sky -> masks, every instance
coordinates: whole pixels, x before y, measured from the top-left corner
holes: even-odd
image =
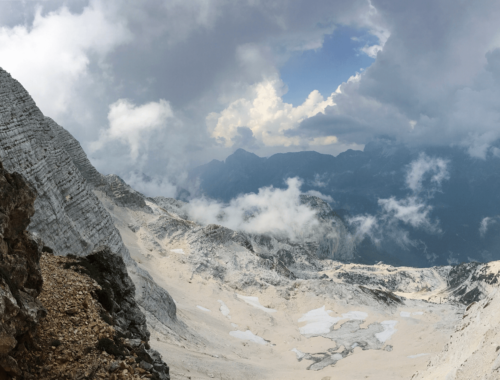
[[[348,149],[362,149],[369,141],[384,136],[409,145],[424,146],[431,144],[460,146],[479,159],[500,152],[492,146],[500,137],[500,2],[492,0],[469,2],[445,0],[402,1],[398,0],[308,0],[141,0],[5,1],[0,1],[0,66],[23,84],[45,115],[50,117],[75,135],[99,172],[118,174],[149,195],[175,196],[176,185],[182,186],[190,168],[216,159],[223,159],[240,147],[265,157],[280,152],[311,150],[336,155]],[[144,175],[153,180],[144,184]]]

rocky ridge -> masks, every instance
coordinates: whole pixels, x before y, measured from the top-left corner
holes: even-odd
[[[99,246],[107,246],[122,257],[137,290],[136,294],[137,300],[143,309],[154,316],[157,320],[173,329],[183,329],[182,324],[178,324],[175,315],[175,305],[167,292],[156,284],[148,273],[136,265],[117,230],[109,213],[102,205],[92,190],[98,186],[110,188],[104,177],[95,170],[88,160],[80,145],[71,135],[49,118],[45,117],[25,89],[5,71],[0,68],[0,157],[6,169],[21,173],[38,193],[35,203],[35,212],[28,227],[29,231],[39,237],[59,255],[69,255],[86,256]]]

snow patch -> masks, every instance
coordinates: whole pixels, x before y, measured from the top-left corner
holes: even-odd
[[[259,344],[263,345],[267,345],[267,341],[251,332],[250,330],[243,331],[237,330],[238,331],[233,331],[229,332],[229,335],[238,339],[249,341]]]
[[[332,317],[328,314],[333,312],[330,310],[325,310],[325,305],[323,307],[309,311],[300,318],[297,322],[306,322],[307,324],[299,329],[302,335],[317,334],[324,334],[330,332],[330,328],[335,324],[342,318],[338,317]]]
[[[238,294],[237,297],[241,299],[248,304],[256,308],[268,313],[273,313],[277,311],[277,310],[265,307],[264,306],[260,304],[258,297],[247,296],[243,296]]]
[[[197,305],[197,308],[205,312],[210,312],[210,310],[201,306]]]
[[[230,310],[222,300],[218,300],[219,303],[221,304],[220,309],[219,309],[222,314],[229,319],[231,319],[230,312]]]
[[[400,316],[404,318],[410,318],[413,314],[414,316],[418,315],[422,315],[425,313],[421,312],[406,312],[402,311],[401,313],[400,311]]]
[[[328,314],[333,312],[330,310],[325,310],[325,305],[323,307],[309,311],[300,318],[297,322],[306,322],[307,324],[299,329],[302,335],[319,335],[329,333],[332,326],[343,319],[356,320],[364,320],[368,317],[368,313],[357,311],[352,311],[344,314],[340,317],[333,317]]]
[[[294,347],[291,351],[295,353],[297,357],[298,360],[300,360],[306,356],[306,354],[295,348]]]
[[[183,249],[172,249],[169,251],[176,253],[185,255],[185,253]]]
[[[397,325],[397,321],[391,320],[387,320],[389,321],[382,321],[381,324],[382,325],[384,329],[382,332],[375,334],[376,338],[381,342],[383,343],[387,341],[397,330],[395,328],[396,323]]]

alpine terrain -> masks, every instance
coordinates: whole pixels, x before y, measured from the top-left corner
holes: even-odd
[[[369,196],[349,189],[356,188],[354,174],[345,174],[345,197],[330,193],[343,206],[332,208],[328,200],[307,189],[296,197],[301,207],[313,216],[313,228],[294,235],[258,230],[232,229],[219,223],[202,223],[193,213],[193,203],[170,198],[144,196],[115,175],[101,175],[92,165],[77,140],[61,126],[43,115],[25,89],[5,71],[0,70],[0,314],[0,377],[14,379],[274,379],[500,379],[500,325],[496,319],[500,308],[500,261],[473,262],[424,267],[425,260],[401,260],[396,267],[386,263],[383,249],[373,241],[357,240],[343,203],[366,209],[348,211],[351,216],[370,209]],[[277,185],[267,174],[277,158],[262,159],[239,150],[224,163],[211,163],[205,173],[218,170],[233,180],[236,174],[226,169],[234,161],[255,161],[263,180],[256,181],[250,171],[232,187],[220,180],[221,192],[199,168],[204,193],[228,201],[242,192],[258,191],[262,186]],[[392,155],[368,150],[364,152],[347,152],[331,161],[358,174],[383,164],[372,161],[373,155],[390,163]],[[372,186],[374,200],[385,188]],[[296,166],[286,177],[303,176]],[[258,219],[259,209],[245,216]],[[320,161],[328,158],[303,153]],[[400,264],[415,263],[415,267]]]

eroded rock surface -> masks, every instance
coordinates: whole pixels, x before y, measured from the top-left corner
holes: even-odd
[[[136,285],[139,303],[145,310],[153,315],[163,324],[175,324],[175,311],[171,297],[165,290],[157,285],[146,271],[137,267],[123,241],[110,215],[93,192],[98,187],[105,189],[111,188],[105,178],[95,170],[87,158],[80,145],[70,134],[52,120],[44,116],[26,90],[4,70],[0,69],[0,158],[7,170],[20,172],[38,193],[34,206],[35,212],[27,229],[38,236],[59,255],[73,254],[79,256],[89,255],[96,247],[105,245],[123,258],[132,279]]]
[[[42,247],[25,231],[34,212],[35,190],[17,173],[10,173],[6,171],[0,162],[0,318],[0,370],[15,376],[22,375],[18,364],[12,356],[14,350],[32,346],[37,324],[47,312],[37,298],[42,289],[43,282],[39,264]]]

